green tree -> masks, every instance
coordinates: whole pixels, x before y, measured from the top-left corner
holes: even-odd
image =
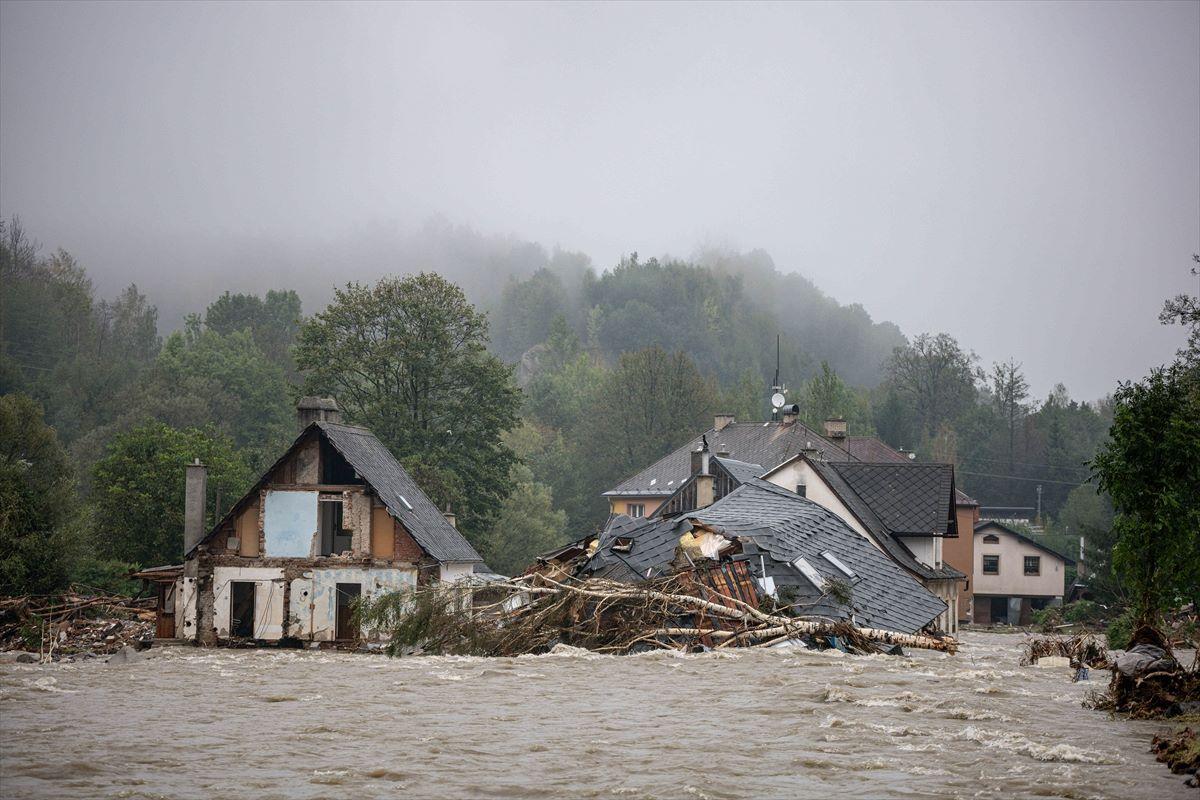
[[[515,488],[504,501],[494,524],[484,541],[483,556],[490,567],[506,575],[518,573],[533,562],[535,556],[567,541],[566,528],[567,516],[564,511],[555,509],[552,489],[545,484],[534,481],[531,469],[518,463],[512,469],[510,477]]]
[[[1101,448],[1092,464],[1101,489],[1111,496],[1116,512],[1113,527],[1117,539],[1113,554],[1114,568],[1129,591],[1137,619],[1153,623],[1161,611],[1185,600],[1200,600],[1200,445],[1200,380],[1195,367],[1189,370],[1178,364],[1166,369],[1157,369],[1141,382],[1123,384],[1115,394],[1116,408],[1109,441]]]
[[[247,294],[232,294],[227,291],[207,308],[204,317],[205,328],[222,336],[247,330],[264,354],[290,374],[291,355],[290,351],[299,332],[302,321],[302,305],[298,294],[293,290],[269,290],[263,298]]]
[[[304,323],[295,352],[308,393],[335,396],[349,418],[370,428],[402,459],[419,459],[431,468],[454,474],[464,488],[463,504],[457,508],[462,531],[474,542],[479,542],[511,488],[508,475],[515,456],[501,440],[501,433],[516,424],[520,395],[512,380],[512,370],[486,351],[488,321],[468,302],[460,289],[434,273],[423,273],[401,278],[385,278],[372,287],[352,283],[336,291],[333,304]]]
[[[78,507],[74,494],[73,473],[70,462],[53,429],[44,424],[41,408],[29,397],[18,394],[0,395],[0,594],[49,593],[65,587],[74,554],[75,541],[69,532]]]
[[[710,426],[717,397],[713,381],[702,375],[689,357],[683,352],[668,353],[657,346],[622,355],[615,370],[606,376],[580,427],[579,436],[571,442],[575,457],[590,464],[595,498],[592,505],[594,520],[602,517],[604,504],[598,493],[628,475],[647,466]]]
[[[1008,469],[1011,474],[1014,470],[1016,434],[1024,417],[1027,413],[1025,402],[1029,395],[1029,385],[1022,372],[1020,364],[1011,359],[1003,363],[995,363],[991,375],[991,389],[997,411],[1005,422],[1007,427],[1007,443]]]
[[[969,408],[976,398],[976,382],[979,377],[974,354],[963,350],[956,340],[947,334],[920,334],[910,344],[895,348],[888,364],[889,378],[898,391],[907,396],[913,404],[923,439],[928,440],[935,438],[944,424],[952,423],[955,418]]]
[[[178,562],[183,557],[183,529],[185,466],[197,458],[208,467],[207,528],[215,523],[219,514],[244,493],[252,481],[251,469],[230,438],[210,429],[177,429],[152,421],[113,438],[106,455],[94,468],[92,498],[94,523],[93,542],[99,553],[143,566]]]

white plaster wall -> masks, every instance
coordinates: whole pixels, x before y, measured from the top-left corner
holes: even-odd
[[[865,528],[827,485],[824,481],[808,463],[801,460],[797,460],[780,467],[775,471],[763,477],[771,483],[794,492],[798,484],[803,483],[806,487],[806,497],[821,506],[832,512],[879,549],[883,550],[868,533]]]
[[[975,561],[973,571],[974,593],[984,595],[1035,597],[1041,596],[1062,597],[1065,589],[1065,562],[1052,554],[1024,542],[999,527],[985,526],[974,532]],[[1025,555],[1040,556],[1041,575],[1036,576],[1025,576],[1023,567]],[[983,556],[995,554],[1000,556],[999,575],[985,575],[982,570]],[[984,537],[989,534],[996,535],[1001,541],[997,544],[984,543]]]
[[[333,641],[336,635],[336,588],[339,583],[359,584],[363,598],[370,598],[386,593],[410,589],[416,586],[417,572],[415,568],[331,568],[310,570],[292,581],[290,589],[290,605],[291,631],[296,637],[317,641]],[[362,635],[370,639],[376,632],[363,629]]]
[[[465,563],[453,562],[449,562],[440,564],[439,573],[439,579],[443,582],[454,582],[469,577],[473,574],[474,564],[469,562]]]
[[[230,636],[231,612],[231,583],[235,581],[251,581],[255,583],[255,606],[254,639],[277,640],[282,637],[282,627],[284,616],[284,584],[282,568],[246,567],[215,567],[213,576],[214,592],[214,622],[218,638],[226,638]]]
[[[196,577],[179,577],[176,582],[175,600],[176,638],[195,640],[198,633],[198,598]]]
[[[938,568],[942,567],[941,558],[941,537],[897,537],[912,553],[919,562],[933,568]]]

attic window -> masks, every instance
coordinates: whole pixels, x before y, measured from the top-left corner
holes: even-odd
[[[828,551],[821,552],[821,556],[849,578],[853,579],[858,577],[856,573],[839,559],[832,553]]]
[[[617,537],[611,547],[611,551],[627,553],[631,551],[633,544],[633,537]]]
[[[1000,541],[998,536],[993,534],[988,534],[983,537],[983,542],[989,544],[998,544]]]
[[[399,499],[408,510],[412,511],[413,507],[409,501],[403,496],[400,496]]]
[[[819,590],[823,590],[827,580],[803,557],[799,557],[790,563],[803,574],[805,578]]]

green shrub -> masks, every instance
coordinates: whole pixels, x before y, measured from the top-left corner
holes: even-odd
[[[1125,649],[1128,645],[1133,632],[1134,626],[1133,611],[1127,610],[1118,617],[1112,620],[1107,627],[1106,634],[1109,649]]]
[[[86,556],[79,559],[72,571],[71,582],[86,590],[124,596],[135,596],[142,588],[141,582],[128,577],[137,567],[133,564],[114,559],[103,559],[92,556]]]
[[[1063,607],[1065,621],[1072,623],[1093,623],[1102,620],[1106,611],[1097,603],[1087,600],[1080,600]]]

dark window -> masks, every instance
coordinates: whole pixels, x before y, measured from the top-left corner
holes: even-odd
[[[1024,556],[1024,575],[1040,575],[1040,556]]]
[[[627,507],[628,516],[635,518],[640,518],[645,516],[645,504],[628,504]]]
[[[341,553],[351,549],[352,533],[343,528],[344,505],[340,497],[335,499],[321,499],[319,503],[319,519],[321,550],[321,555],[332,555]]]
[[[996,575],[999,573],[999,555],[984,555],[982,564],[983,570],[983,574]]]
[[[983,537],[983,542],[990,544],[998,544],[1000,540],[999,541],[999,537],[993,534],[988,534]]]

